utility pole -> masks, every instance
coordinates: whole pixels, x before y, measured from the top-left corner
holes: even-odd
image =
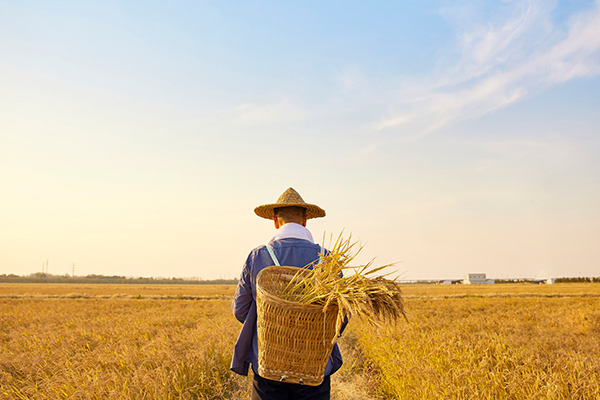
[[[75,264],[73,261],[72,272],[72,277],[74,277],[74,274]]]
[[[46,272],[45,272],[47,276],[48,274],[48,261],[49,261],[47,258],[46,265]]]

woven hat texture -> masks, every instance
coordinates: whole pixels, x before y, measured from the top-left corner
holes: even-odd
[[[274,209],[276,208],[296,206],[306,208],[306,215],[307,219],[322,217],[326,215],[325,211],[317,205],[306,203],[297,191],[290,187],[281,195],[275,203],[262,205],[255,208],[254,211],[258,216],[268,219],[273,219],[274,215]]]

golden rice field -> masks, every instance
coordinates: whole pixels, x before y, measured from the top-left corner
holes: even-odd
[[[378,331],[353,319],[340,342],[346,364],[332,379],[332,399],[600,399],[600,284],[573,284],[537,285],[528,284],[467,286],[409,285],[403,286],[409,321]],[[248,397],[251,380],[228,372],[231,354],[240,326],[231,313],[232,286],[178,285],[102,285],[0,284],[0,399],[243,399]]]

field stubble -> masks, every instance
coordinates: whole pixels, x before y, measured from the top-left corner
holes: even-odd
[[[334,399],[553,399],[600,399],[600,284],[569,284],[539,286],[525,285],[450,286],[405,286],[409,322],[378,330],[353,319],[340,342],[346,364],[332,378],[332,394]],[[230,286],[144,285],[0,285],[0,399],[244,399],[249,395],[250,379],[230,373],[229,366],[232,350],[241,325],[231,316],[230,299],[234,288]],[[194,297],[213,300],[185,300]]]

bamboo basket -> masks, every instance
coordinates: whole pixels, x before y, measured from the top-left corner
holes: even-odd
[[[276,266],[264,268],[257,276],[257,316],[258,352],[258,372],[261,377],[268,379],[312,386],[316,386],[323,382],[325,368],[334,346],[335,329],[338,310],[337,305],[330,304],[325,312],[323,306],[302,304],[281,299],[279,296],[299,269],[295,267]]]

